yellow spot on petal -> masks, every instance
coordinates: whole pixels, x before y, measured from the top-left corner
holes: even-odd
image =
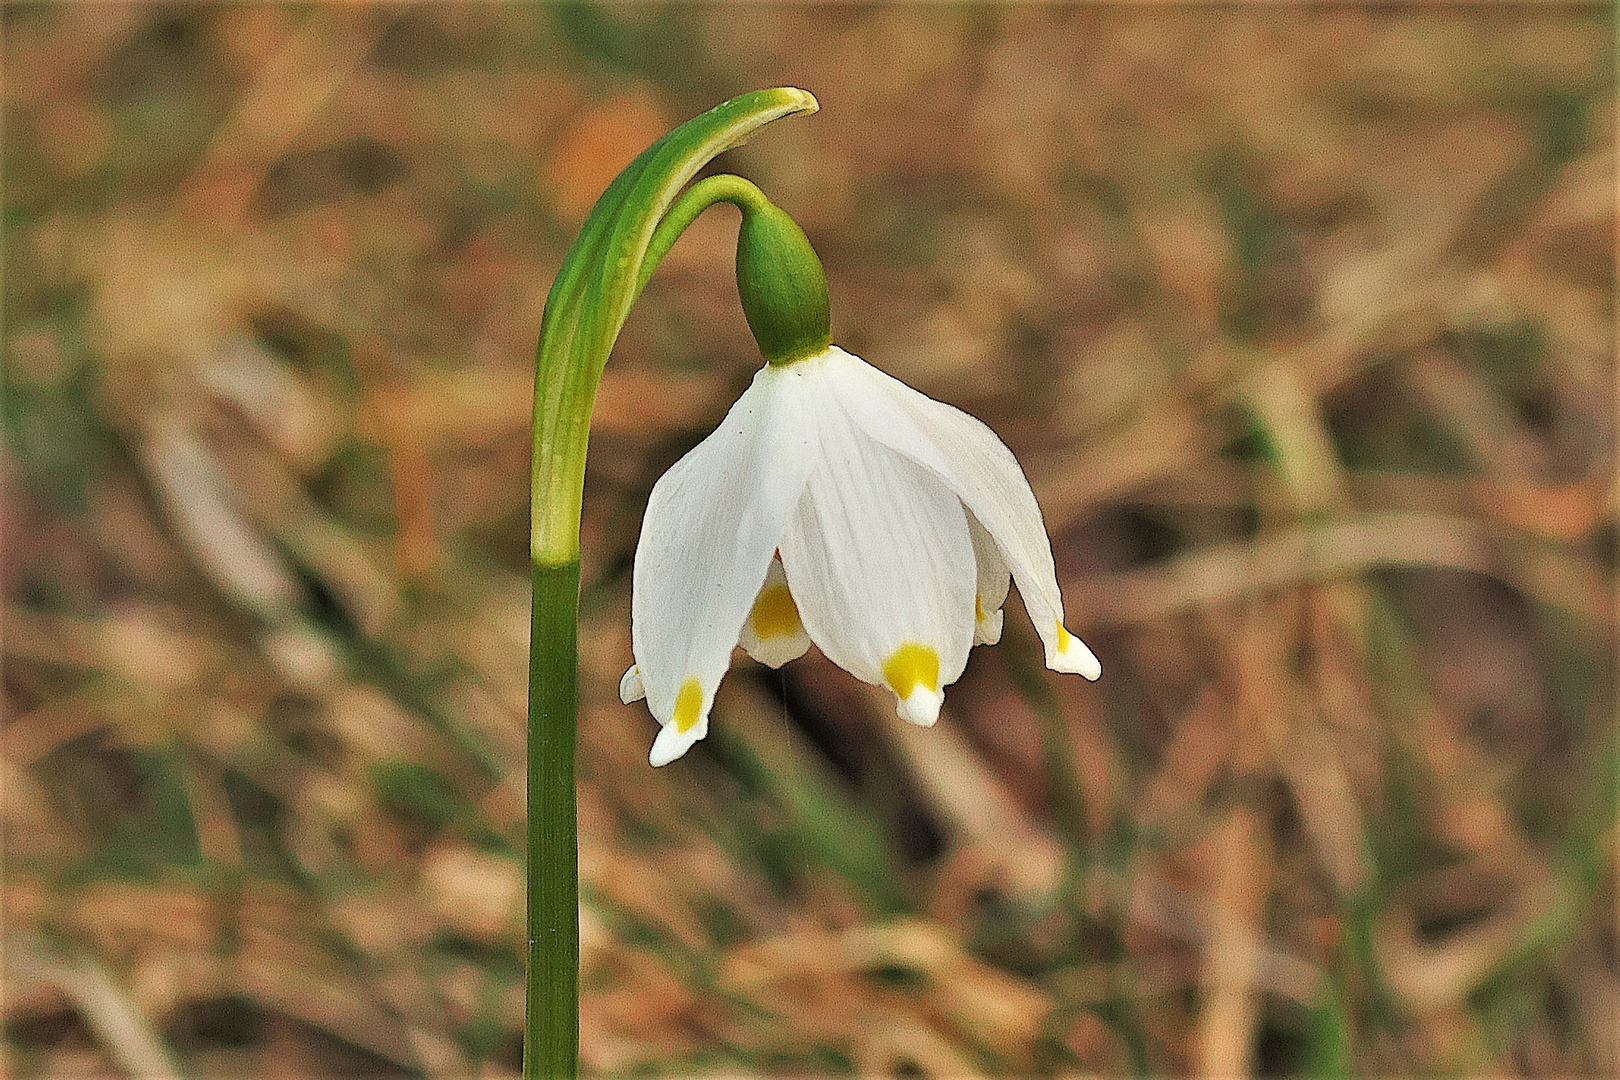
[[[1056,621],[1057,652],[1062,653],[1068,650],[1072,636],[1062,624],[1061,621]]]
[[[683,683],[677,695],[672,720],[677,732],[685,735],[698,721],[703,699],[702,687],[696,677],[689,677]]]
[[[755,602],[750,615],[751,625],[756,636],[762,640],[795,635],[801,632],[802,626],[796,604],[788,588],[782,585],[773,585],[762,590]]]
[[[985,620],[986,616],[982,604],[982,597],[976,593],[975,600],[975,618],[976,622],[981,622]]]
[[[938,654],[933,648],[914,642],[909,642],[900,646],[883,665],[883,674],[888,685],[901,699],[905,699],[919,686],[931,692],[938,692],[939,662]]]

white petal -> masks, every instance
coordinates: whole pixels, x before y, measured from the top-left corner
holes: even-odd
[[[781,558],[808,635],[830,659],[862,680],[892,688],[900,715],[919,724],[934,722],[944,687],[960,676],[972,641],[976,567],[961,502],[933,474],[861,433],[825,385],[814,400],[821,452],[796,512],[781,540]]]
[[[619,685],[619,693],[622,703],[628,705],[645,698],[646,694],[644,685],[637,665],[632,664],[626,671],[622,677]]]
[[[1002,607],[1010,589],[1010,572],[993,538],[969,515],[969,531],[977,566],[977,580],[975,602],[975,625],[974,644],[995,645],[1001,637],[1004,618]]]
[[[1050,546],[1038,505],[1017,460],[990,428],[964,412],[930,398],[835,347],[826,363],[840,375],[830,381],[858,426],[871,437],[937,475],[961,501],[975,520],[992,536],[1013,577],[1045,648],[1047,665],[1055,670],[1076,672],[1094,680],[1101,671],[1093,653],[1063,627],[1063,607]]]
[[[773,669],[801,656],[808,650],[811,642],[804,628],[779,558],[773,558],[767,571],[766,578],[742,627],[738,643],[753,659]]]
[[[672,467],[654,486],[644,518],[633,572],[633,650],[650,711],[666,727],[653,757],[671,761],[704,734],[714,695],[781,536],[817,456],[815,430],[805,401],[805,375],[795,366],[763,369],[713,433]]]

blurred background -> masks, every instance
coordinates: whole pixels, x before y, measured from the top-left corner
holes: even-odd
[[[712,736],[668,769],[645,763],[655,722],[613,692],[629,656],[629,560],[651,482],[712,428],[759,364],[732,283],[733,212],[706,214],[672,252],[629,319],[598,397],[585,516],[580,763],[584,1061],[595,1076],[1614,1075],[1620,992],[1615,933],[1614,74],[1606,6],[1267,9],[1070,7],[9,5],[5,10],[4,1044],[13,1076],[512,1077],[520,1065],[527,475],[533,349],[548,283],[594,199],[622,165],[667,128],[744,89],[791,83],[818,94],[822,113],[777,124],[715,166],[752,177],[809,231],[832,282],[835,340],[921,389],[985,418],[1020,455],[1046,514],[1073,626],[1103,659],[1100,683],[1050,676],[1015,600],[1001,646],[977,650],[935,730],[906,728],[886,699],[813,654],[775,674],[742,659],[720,693]]]

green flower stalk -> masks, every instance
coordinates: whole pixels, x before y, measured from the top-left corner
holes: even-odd
[[[686,226],[715,201],[730,201],[743,209],[745,243],[754,266],[790,265],[796,280],[820,280],[823,314],[774,310],[768,297],[744,302],[751,326],[766,328],[771,350],[782,357],[811,347],[818,334],[825,345],[825,282],[801,231],[748,181],[732,176],[711,177],[680,192],[715,155],[740,145],[769,121],[818,109],[812,94],[781,87],[741,95],[680,126],[653,144],[619,175],[597,202],[556,276],[546,304],[538,348],[531,485],[531,556],[533,572],[528,750],[528,959],[524,1068],[527,1080],[571,1080],[578,1075],[578,897],[575,780],[580,515],[590,419],[599,378],[628,312],[658,262]]]

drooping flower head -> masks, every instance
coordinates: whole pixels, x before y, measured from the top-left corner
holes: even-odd
[[[745,207],[737,265],[743,309],[768,361],[712,434],[674,465],[655,485],[644,517],[633,573],[633,663],[620,684],[625,703],[644,698],[662,726],[649,755],[653,766],[675,760],[707,733],[709,712],[736,645],[772,668],[803,655],[813,642],[839,667],[894,692],[900,717],[927,726],[938,719],[945,687],[962,675],[971,646],[998,641],[1010,583],[1015,582],[1043,643],[1048,667],[1097,679],[1101,666],[1091,651],[1067,629],[1050,546],[1032,489],[1012,453],[986,425],[955,408],[929,398],[829,342],[825,279],[803,232],[774,206]]]

